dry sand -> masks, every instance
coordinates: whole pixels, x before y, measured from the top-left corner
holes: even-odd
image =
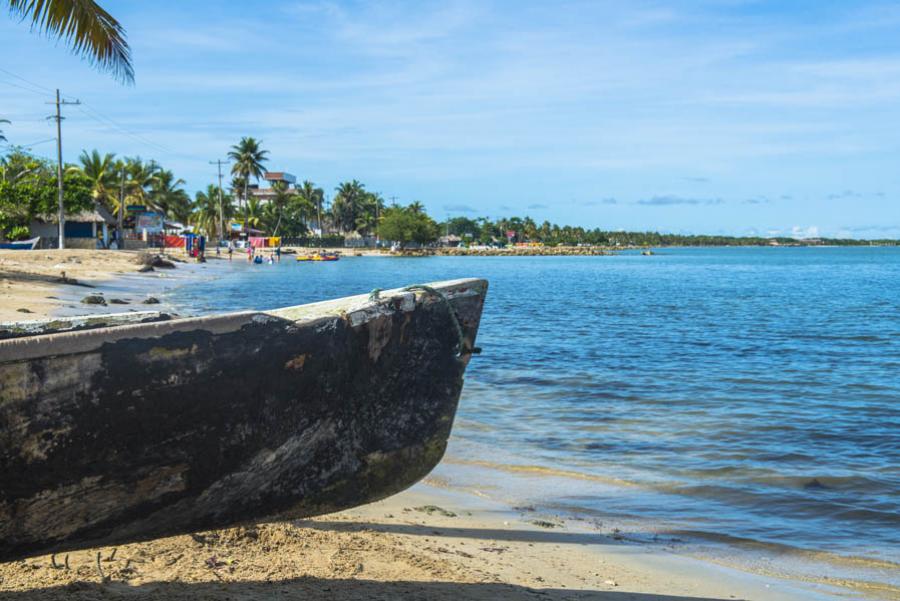
[[[90,293],[90,289],[73,283],[63,284],[63,276],[69,281],[91,285],[110,280],[120,274],[137,273],[139,251],[65,250],[18,251],[0,250],[0,321],[12,321],[45,318],[59,310],[63,304],[78,296],[82,297]]]
[[[517,515],[479,499],[421,484],[388,500],[336,514],[308,520],[260,523],[109,548],[73,552],[66,556],[43,556],[0,565],[0,601],[135,599],[295,600],[420,599],[424,600],[587,599],[610,601],[675,601],[751,599],[781,601],[829,597],[807,585],[747,574],[668,553],[658,548],[644,548],[559,521],[552,529],[533,524],[527,515]]]

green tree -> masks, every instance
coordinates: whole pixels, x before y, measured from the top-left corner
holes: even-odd
[[[359,214],[356,220],[356,230],[362,235],[370,235],[378,230],[378,219],[381,213],[384,209],[384,201],[380,194],[376,193],[367,192],[361,205]]]
[[[118,188],[119,174],[114,154],[108,153],[101,155],[96,149],[89,153],[84,149],[79,158],[81,166],[77,167],[92,183],[92,196],[95,201],[113,210],[117,209]]]
[[[228,153],[228,157],[233,161],[231,174],[241,179],[242,191],[240,198],[240,207],[248,201],[248,192],[250,177],[254,178],[258,181],[265,172],[263,164],[268,160],[268,151],[261,149],[261,142],[252,137],[242,137],[238,144],[234,145]]]
[[[384,209],[380,219],[379,228],[380,236],[384,239],[399,243],[401,248],[412,242],[423,245],[431,243],[437,240],[440,230],[436,222],[419,207],[412,206],[404,207],[394,205]]]
[[[154,161],[145,162],[139,157],[125,158],[124,162],[125,178],[125,203],[145,204],[147,203],[150,192],[155,184],[160,169],[158,164]]]
[[[34,217],[55,215],[58,209],[58,187],[55,163],[37,158],[20,151],[14,151],[0,161],[3,176],[0,180],[0,228],[5,236],[14,228],[27,226]],[[93,207],[92,189],[91,180],[77,169],[70,169],[68,165],[64,172],[64,192],[63,203],[66,213],[76,213]]]
[[[151,208],[169,218],[185,223],[189,221],[191,213],[191,199],[187,192],[181,187],[185,183],[183,179],[176,178],[172,171],[159,168],[150,184],[148,199]]]
[[[129,83],[133,82],[134,76],[129,47],[126,41],[124,28],[108,13],[92,0],[9,0],[10,15],[31,23],[33,28],[45,33],[49,36],[64,40],[73,52],[82,56],[120,80]]]
[[[0,130],[0,142],[7,142],[7,139],[4,134],[2,130]],[[4,119],[0,119],[0,123],[8,124],[12,123],[8,120]]]
[[[220,217],[219,206],[219,187],[213,184],[209,184],[206,190],[196,192],[190,222],[196,225],[210,236],[221,237],[223,232],[219,232]],[[222,192],[222,218],[227,224],[234,212],[231,196]]]
[[[302,204],[298,206],[304,216],[304,224],[308,225],[311,216],[315,214],[318,229],[322,232],[322,225],[321,223],[324,200],[324,192],[322,188],[317,187],[311,181],[305,180],[297,189],[297,200],[302,201]]]
[[[337,187],[331,210],[334,223],[341,231],[347,233],[356,231],[358,219],[363,213],[367,197],[367,193],[363,184],[356,180],[344,182]]]
[[[243,211],[244,223],[246,227],[251,227],[255,229],[259,229],[263,222],[263,208],[258,198],[251,198],[245,206]]]

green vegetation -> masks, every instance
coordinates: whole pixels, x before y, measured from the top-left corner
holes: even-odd
[[[411,242],[423,245],[431,243],[437,240],[440,232],[438,224],[424,212],[420,203],[414,203],[406,207],[394,205],[384,209],[379,225],[379,233],[381,238],[399,243],[402,247]]]
[[[57,211],[57,177],[55,163],[15,150],[0,159],[0,235],[8,239],[21,238],[33,218],[38,215],[54,215]],[[64,173],[64,208],[71,213],[91,208],[93,204],[92,192],[93,188],[90,178],[80,171],[67,169]]]
[[[240,186],[239,206],[242,207],[248,200],[248,191],[249,183],[251,176],[257,180],[264,175],[265,171],[263,164],[268,160],[268,151],[262,150],[259,141],[252,137],[243,137],[238,144],[232,146],[227,156],[233,161],[232,174],[237,180]]]
[[[665,234],[657,232],[637,232],[615,231],[568,226],[562,226],[545,221],[539,225],[529,217],[517,217],[492,220],[480,218],[455,217],[441,224],[441,231],[446,234],[459,236],[464,244],[497,244],[504,245],[508,242],[507,233],[514,232],[512,242],[536,242],[551,246],[563,245],[634,246],[766,246],[774,242],[782,245],[801,244],[805,241],[787,237],[739,237],[715,235],[691,235]],[[896,245],[899,240],[866,240],[818,238],[817,243],[833,245],[884,244]]]
[[[509,243],[527,242],[553,246],[585,245],[615,247],[632,246],[750,246],[806,244],[811,242],[785,237],[770,238],[664,234],[656,232],[629,232],[556,225],[546,221],[539,224],[528,216],[497,219],[456,217],[438,225],[426,212],[421,202],[386,206],[382,196],[355,179],[338,184],[331,206],[326,206],[324,190],[307,180],[293,188],[276,181],[267,200],[260,200],[248,183],[263,176],[269,153],[253,137],[244,137],[231,150],[233,176],[229,189],[222,190],[211,184],[191,197],[184,189],[184,181],[154,161],[135,157],[118,158],[112,153],[82,151],[78,165],[67,165],[64,171],[66,212],[77,212],[100,204],[116,216],[126,205],[141,205],[164,215],[167,221],[190,225],[215,238],[234,221],[265,233],[291,239],[304,244],[327,239],[332,242],[347,237],[365,237],[403,246],[433,244],[442,235],[458,236],[461,245],[505,245]],[[14,239],[27,234],[27,226],[37,214],[56,214],[56,164],[14,148],[0,160],[0,239]],[[813,243],[837,245],[898,244],[896,240],[866,241],[822,238]],[[321,230],[321,237],[314,237],[313,228]]]
[[[92,0],[9,0],[9,8],[10,16],[25,21],[30,21],[33,28],[55,38],[64,40],[75,54],[79,54],[101,68],[111,73],[118,79],[128,83],[133,82],[134,76],[129,47],[125,39],[124,29],[115,19]]]

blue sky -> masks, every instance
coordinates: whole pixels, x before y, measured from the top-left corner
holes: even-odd
[[[695,233],[900,237],[900,2],[775,1],[460,2],[126,2],[100,1],[126,28],[135,59],[136,85],[122,86],[19,22],[0,17],[0,116],[13,122],[2,127],[10,143],[29,144],[53,137],[48,93],[14,76],[86,103],[66,110],[65,160],[74,161],[82,147],[155,159],[184,178],[191,193],[214,181],[215,169],[207,161],[225,157],[229,146],[245,134],[261,138],[272,156],[268,167],[313,180],[331,194],[338,181],[354,178],[398,202],[422,201],[435,217],[531,215],[534,219],[604,228]],[[52,157],[52,141],[33,146],[35,152]]]

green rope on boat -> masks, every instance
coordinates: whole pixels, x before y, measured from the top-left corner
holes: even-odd
[[[465,342],[465,337],[456,312],[449,300],[443,293],[427,285],[410,285],[401,289],[404,291],[410,292],[421,291],[436,297],[446,306],[455,330],[458,336],[457,353],[457,357],[466,354],[480,354],[482,350],[478,347],[468,348]],[[374,302],[380,299],[381,289],[375,288],[371,292],[368,298],[369,302]]]

